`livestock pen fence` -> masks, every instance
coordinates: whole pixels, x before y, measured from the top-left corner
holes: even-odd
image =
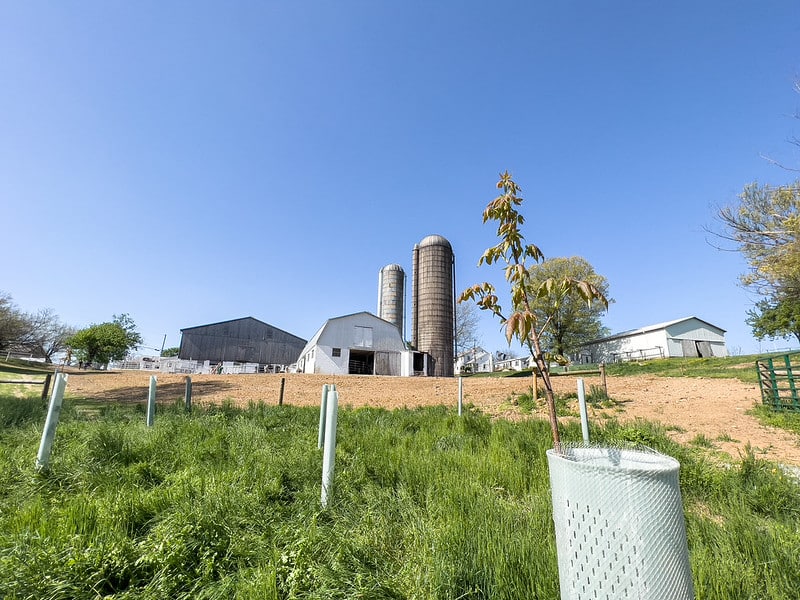
[[[798,383],[796,379],[796,374],[800,374],[800,352],[761,358],[756,361],[756,365],[763,404],[777,410],[800,411],[800,399],[798,395]]]
[[[287,366],[281,365],[250,363],[244,363],[233,361],[222,361],[218,362],[206,360],[202,361],[188,360],[171,357],[143,357],[134,359],[109,362],[108,369],[153,371],[159,373],[182,374],[225,374],[223,375],[266,373],[287,373]]]

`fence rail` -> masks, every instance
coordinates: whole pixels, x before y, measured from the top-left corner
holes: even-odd
[[[0,380],[0,384],[30,385],[42,385],[43,387],[41,397],[42,401],[46,401],[48,395],[52,377],[52,373],[46,373],[44,380],[36,380],[32,381],[22,380]]]

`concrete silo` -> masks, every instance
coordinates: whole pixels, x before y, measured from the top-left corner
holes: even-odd
[[[412,313],[413,319],[412,344],[416,350],[428,353],[433,359],[433,376],[452,377],[454,372],[454,255],[450,242],[440,235],[429,235],[413,248],[413,272]]]
[[[404,320],[405,272],[399,264],[389,264],[381,269],[379,276],[378,299],[378,317],[394,324],[405,340]]]

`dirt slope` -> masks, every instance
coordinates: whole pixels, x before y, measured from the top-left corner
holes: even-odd
[[[736,458],[748,442],[759,457],[800,467],[800,438],[780,430],[765,427],[746,412],[760,401],[757,386],[730,379],[675,378],[640,376],[636,377],[609,377],[608,394],[619,403],[608,409],[594,409],[593,418],[601,418],[601,411],[623,420],[642,418],[678,428],[670,434],[679,442],[688,442],[701,434],[713,442],[714,447]],[[278,402],[282,378],[284,382],[283,402],[287,404],[319,406],[322,384],[335,383],[340,394],[340,405],[354,407],[368,405],[390,408],[445,404],[456,407],[458,395],[458,380],[447,378],[418,378],[304,375],[299,374],[273,375],[192,375],[194,401],[200,403],[218,403],[228,400],[243,406],[252,401]],[[67,389],[67,396],[93,399],[141,402],[146,401],[151,371],[126,371],[122,372],[75,372],[70,374]],[[463,383],[464,401],[494,416],[513,419],[527,418],[512,402],[513,396],[526,392],[531,383],[529,378],[464,378]],[[185,375],[158,374],[158,402],[170,402],[184,396]],[[575,377],[562,377],[553,380],[557,392],[576,391]],[[596,378],[584,378],[587,391],[601,382]]]

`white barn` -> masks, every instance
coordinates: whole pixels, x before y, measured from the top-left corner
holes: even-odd
[[[427,373],[427,356],[421,353],[408,350],[396,325],[367,312],[360,312],[353,314],[329,319],[317,332],[301,351],[296,367],[298,373],[392,375],[399,376],[422,375]]]
[[[692,316],[620,333],[590,342],[581,347],[575,358],[576,362],[585,363],[617,362],[675,357],[722,357],[728,355],[724,337],[725,330],[696,317]]]

